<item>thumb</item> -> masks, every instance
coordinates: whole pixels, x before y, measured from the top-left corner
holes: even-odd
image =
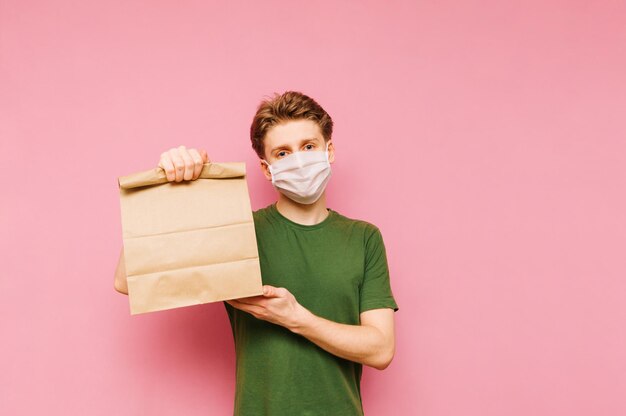
[[[268,297],[270,297],[275,296],[276,292],[275,290],[276,288],[270,285],[264,285],[263,288],[263,296]]]

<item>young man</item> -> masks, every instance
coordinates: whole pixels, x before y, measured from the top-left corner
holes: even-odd
[[[224,301],[234,337],[236,353],[236,386],[234,414],[242,416],[363,415],[360,387],[363,364],[383,371],[395,354],[394,313],[399,309],[392,294],[384,244],[379,229],[371,223],[349,218],[327,207],[325,189],[331,175],[330,164],[334,162],[335,150],[331,140],[333,123],[331,118],[315,100],[299,92],[289,91],[260,103],[252,123],[250,133],[253,148],[259,157],[262,172],[279,192],[275,203],[253,212],[264,290],[264,295]],[[203,164],[209,160],[205,151],[180,147],[162,153],[159,163],[170,181],[196,180]],[[116,290],[127,294],[122,250],[116,273]]]

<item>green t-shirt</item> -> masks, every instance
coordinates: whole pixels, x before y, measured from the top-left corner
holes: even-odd
[[[305,225],[294,222],[283,216],[273,204],[253,212],[263,284],[287,288],[299,303],[316,315],[339,323],[360,325],[360,312],[378,308],[399,309],[392,294],[384,244],[379,229],[371,223],[346,217],[331,209],[323,221],[314,225]],[[232,328],[236,352],[236,386],[234,416],[344,416],[363,415],[360,391],[362,364],[341,358],[324,350],[303,336],[294,333],[282,326],[259,319],[224,302]]]

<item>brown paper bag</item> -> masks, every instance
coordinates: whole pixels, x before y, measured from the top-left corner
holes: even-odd
[[[191,181],[168,182],[165,171],[160,167],[118,178],[125,262],[131,315],[262,294],[262,283],[254,225],[246,180],[245,162],[205,163],[199,178]]]

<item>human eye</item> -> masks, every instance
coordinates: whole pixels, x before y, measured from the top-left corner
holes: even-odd
[[[277,157],[284,157],[285,155],[285,151],[283,151],[285,150],[281,151],[277,153]]]
[[[314,144],[310,143],[308,144],[306,144],[305,147],[306,150],[310,150],[314,148],[315,146]]]

